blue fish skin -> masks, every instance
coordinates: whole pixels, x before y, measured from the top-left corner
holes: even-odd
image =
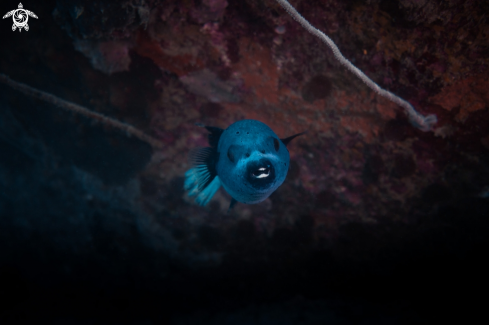
[[[210,147],[199,149],[190,154],[193,168],[186,172],[185,188],[190,196],[195,196],[198,204],[205,206],[221,186],[233,197],[230,210],[236,201],[248,204],[255,204],[263,201],[271,195],[285,180],[289,167],[290,159],[289,152],[286,146],[290,141],[301,134],[297,134],[281,140],[272,129],[262,122],[255,120],[242,120],[231,125],[225,130],[215,127],[203,126],[210,132],[209,137]]]
[[[224,189],[237,201],[248,204],[258,203],[265,200],[284,182],[288,171],[290,158],[288,150],[274,131],[265,124],[256,120],[242,120],[231,125],[222,134],[219,141],[217,150],[219,154],[219,158],[216,169]],[[274,148],[278,142],[278,151]],[[260,168],[265,168],[261,174]],[[229,158],[230,154],[234,162]]]

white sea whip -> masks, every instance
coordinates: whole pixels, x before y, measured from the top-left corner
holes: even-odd
[[[294,7],[289,4],[287,0],[276,0],[289,14],[293,18],[304,27],[307,31],[320,39],[332,50],[335,57],[341,64],[358,77],[370,88],[378,94],[403,107],[412,125],[423,131],[430,131],[435,123],[437,122],[437,116],[432,114],[425,116],[416,111],[410,103],[394,94],[382,88],[373,81],[347,59],[342,54],[334,42],[325,34],[313,26],[303,17],[298,13]]]

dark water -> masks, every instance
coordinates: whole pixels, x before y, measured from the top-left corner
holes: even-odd
[[[11,32],[11,17],[1,21],[0,74],[136,127],[160,143],[159,148],[122,130],[24,94],[0,82],[0,309],[0,324],[422,324],[437,324],[460,318],[465,324],[485,311],[489,217],[489,122],[487,85],[487,22],[483,14],[487,8],[477,2],[433,1],[432,7],[417,2],[395,1],[396,7],[383,1],[318,1],[299,5],[311,18],[311,22],[329,33],[346,55],[377,82],[421,106],[421,112],[438,114],[438,132],[422,132],[412,127],[404,115],[391,108],[368,110],[379,102],[364,86],[342,70],[314,38],[307,35],[272,1],[109,2],[80,0],[23,3],[40,18],[29,18],[29,31]],[[189,150],[206,144],[206,132],[194,123],[223,127],[243,118],[262,119],[284,137],[307,129],[309,133],[290,146],[291,164],[285,183],[263,203],[250,206],[239,203],[226,215],[231,196],[221,190],[207,207],[199,207],[184,194],[183,186]],[[451,111],[433,97],[440,93],[455,99],[463,91],[465,95]],[[378,36],[383,33],[384,41],[403,38],[404,43],[375,52]],[[5,1],[0,7],[4,14],[19,4]],[[350,29],[333,27],[348,20]],[[420,47],[437,43],[421,54]],[[378,24],[369,31],[371,18]],[[403,50],[410,43],[416,50]],[[437,49],[446,48],[445,57]]]

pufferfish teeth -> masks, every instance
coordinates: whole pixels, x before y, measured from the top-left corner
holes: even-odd
[[[270,171],[267,171],[269,172],[265,174],[263,173],[255,177],[258,178],[264,178],[269,176],[270,175]]]
[[[257,173],[253,172],[252,175],[253,177],[258,178],[264,178],[269,176],[270,174],[270,167],[268,164],[267,167],[262,167],[258,168]]]

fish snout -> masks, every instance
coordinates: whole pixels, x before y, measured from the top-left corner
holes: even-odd
[[[275,169],[273,165],[269,159],[263,158],[256,161],[252,161],[247,164],[246,171],[246,179],[251,186],[256,189],[265,189],[271,186],[275,181],[276,177],[275,173]]]

